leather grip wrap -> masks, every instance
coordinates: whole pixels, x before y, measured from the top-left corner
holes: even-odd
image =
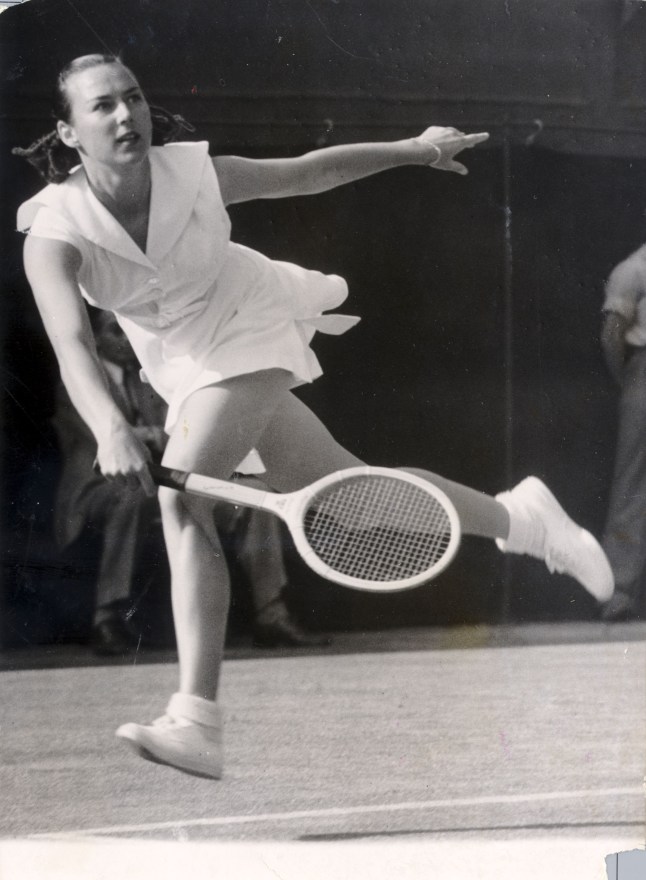
[[[188,478],[189,474],[183,471],[169,468],[155,464],[150,464],[149,469],[152,477],[157,485],[162,486],[180,491],[185,491],[185,485]]]

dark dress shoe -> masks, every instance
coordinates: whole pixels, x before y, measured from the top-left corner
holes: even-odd
[[[253,630],[253,646],[263,648],[286,647],[321,647],[331,644],[330,638],[305,632],[291,617],[283,617],[278,619],[262,623],[256,623]]]
[[[601,614],[602,621],[607,622],[625,622],[636,618],[635,604],[631,597],[621,590],[616,590],[612,597],[603,607]]]
[[[123,619],[118,614],[105,618],[93,626],[90,642],[91,647],[95,654],[102,656],[116,656],[128,654],[134,648],[135,642],[134,634]]]

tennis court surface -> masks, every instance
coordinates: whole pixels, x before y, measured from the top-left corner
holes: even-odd
[[[283,652],[230,649],[224,668],[222,699],[226,715],[227,772],[220,782],[199,779],[136,758],[113,735],[120,722],[158,717],[177,681],[173,655],[144,655],[127,664],[102,665],[80,652],[9,653],[3,657],[0,781],[0,880],[67,878],[192,878],[323,880],[346,878],[540,878],[572,880],[606,877],[606,855],[645,846],[644,777],[646,746],[646,625],[636,625],[574,624],[495,629],[419,630],[337,636],[331,649]]]

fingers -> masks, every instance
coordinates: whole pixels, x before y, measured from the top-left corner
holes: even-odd
[[[489,132],[481,132],[470,134],[466,134],[456,129],[447,129],[455,139],[451,147],[445,151],[449,154],[445,157],[448,160],[444,166],[444,169],[464,176],[468,174],[468,169],[461,163],[454,160],[453,157],[465,149],[469,149],[489,139]],[[435,163],[434,167],[442,168],[441,160],[439,163]]]
[[[147,469],[143,470],[134,472],[110,474],[104,474],[105,479],[109,482],[115,483],[118,487],[133,493],[143,486],[143,474]]]
[[[488,132],[466,133],[453,127],[449,127],[444,130],[456,137],[462,139],[464,146],[469,147],[475,146],[477,144],[486,141],[490,136]]]
[[[472,148],[477,145],[489,139],[489,132],[482,132],[480,133],[469,134],[463,136],[463,148]]]
[[[139,468],[125,473],[103,473],[98,462],[94,461],[93,470],[96,474],[102,475],[108,482],[116,483],[118,487],[130,492],[136,492],[143,490],[147,496],[151,497],[155,496],[157,492],[157,488],[153,480],[148,467],[148,463],[146,463]]]
[[[136,471],[127,474],[117,475],[113,480],[123,486],[125,490],[134,493],[142,491],[149,497],[154,497],[157,493],[157,487],[153,480],[147,465]]]
[[[150,472],[148,465],[148,461],[135,470],[129,472],[118,476],[117,480],[124,483],[126,489],[131,492],[137,492],[143,490],[147,496],[152,497],[156,494],[157,489]]]

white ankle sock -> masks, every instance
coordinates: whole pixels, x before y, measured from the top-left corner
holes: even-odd
[[[530,518],[527,513],[512,496],[511,492],[503,492],[496,496],[496,500],[505,507],[509,515],[509,533],[506,539],[497,538],[495,543],[502,552],[522,554],[530,552],[531,539],[534,531]]]
[[[177,692],[172,695],[166,711],[169,716],[175,718],[180,718],[209,727],[220,727],[222,723],[222,711],[220,706],[215,702],[194,695]]]

